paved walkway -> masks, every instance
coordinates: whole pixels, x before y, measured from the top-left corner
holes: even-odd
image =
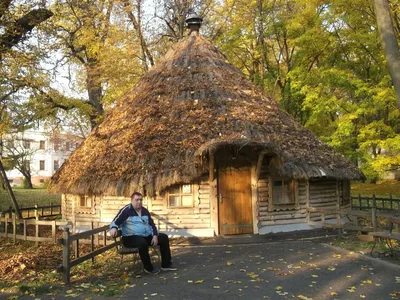
[[[176,241],[179,245],[173,247],[173,260],[179,270],[175,272],[162,272],[157,275],[141,274],[121,296],[113,298],[130,299],[236,299],[377,299],[400,299],[400,266],[392,264],[332,247],[320,242],[315,242],[314,237],[330,233],[324,232],[280,234],[266,236],[246,236],[226,238],[221,237],[210,239],[184,239]],[[80,295],[77,299],[109,299],[111,298],[89,295]],[[31,299],[28,295],[17,299]],[[47,300],[45,296],[39,298]]]
[[[179,272],[163,272],[158,275],[144,276],[136,281],[136,286],[125,291],[121,298],[150,299],[292,299],[395,299],[400,295],[400,268],[374,259],[367,259],[349,252],[338,251],[324,244],[316,244],[310,241],[281,241],[259,244],[217,246],[198,246],[187,248],[179,248],[174,251],[174,260],[179,268]]]

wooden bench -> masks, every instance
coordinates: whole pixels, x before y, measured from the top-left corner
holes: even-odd
[[[118,230],[118,233],[116,237],[114,237],[114,238],[116,249],[117,254],[121,256],[121,259],[119,265],[119,269],[121,265],[125,255],[132,255],[134,256],[134,260],[138,258],[140,262],[139,249],[140,248],[134,247],[127,247],[123,245],[122,240],[122,234],[121,230]],[[150,246],[149,248],[156,252],[159,259],[160,261],[160,255],[158,250],[159,246]]]
[[[392,240],[395,240],[400,241],[400,232],[396,231],[398,230],[396,225],[400,225],[400,218],[398,217],[389,217],[389,221],[390,225],[389,231],[380,231],[368,233],[374,237],[374,244],[371,250],[371,256],[373,256],[374,258],[373,251],[374,249],[378,240],[379,239],[383,239],[388,246],[391,252],[392,257],[394,255],[394,251],[393,247]]]

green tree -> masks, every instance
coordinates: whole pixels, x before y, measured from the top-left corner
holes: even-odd
[[[400,55],[398,43],[395,32],[390,11],[389,2],[388,0],[374,0],[375,10],[377,23],[380,35],[381,41],[384,51],[387,64],[393,83],[396,92],[397,98],[397,105],[400,110]]]
[[[320,138],[361,166],[369,177],[375,180],[383,175],[384,170],[399,165],[398,156],[394,150],[399,132],[399,112],[396,108],[394,92],[385,65],[384,57],[379,43],[375,17],[372,3],[366,0],[346,1],[342,0],[330,1],[325,0],[305,1],[277,0],[254,0],[252,1],[225,1],[219,8],[219,23],[224,24],[223,31],[218,40],[219,45],[233,63],[243,70],[255,84],[259,85],[264,93],[274,96],[284,109],[293,115],[296,119],[316,133]]]
[[[125,17],[126,15],[122,5],[117,6],[117,1],[99,0],[94,1],[60,0],[55,2],[53,7],[54,15],[47,29],[48,34],[54,36],[55,42],[52,46],[55,51],[61,49],[61,58],[57,61],[64,63],[76,71],[76,91],[87,93],[87,100],[83,101],[80,108],[89,116],[92,128],[100,121],[108,105],[112,105],[114,101],[127,91],[142,73],[140,66],[141,62],[139,56],[140,42],[134,29],[130,28]]]

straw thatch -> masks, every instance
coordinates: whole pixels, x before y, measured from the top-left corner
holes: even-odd
[[[131,92],[122,97],[100,125],[94,129],[85,141],[70,157],[52,178],[49,189],[54,192],[73,194],[96,194],[127,195],[134,190],[145,190],[150,194],[160,191],[173,184],[189,182],[208,172],[208,154],[228,145],[239,147],[251,146],[258,151],[264,150],[277,155],[279,163],[274,163],[275,173],[283,175],[288,175],[294,178],[327,177],[343,179],[359,179],[363,177],[360,171],[341,156],[334,153],[331,148],[319,141],[312,133],[301,126],[287,113],[281,110],[273,100],[262,95],[239,70],[227,62],[225,57],[208,41],[194,32],[189,37],[175,45],[160,63],[143,76]]]

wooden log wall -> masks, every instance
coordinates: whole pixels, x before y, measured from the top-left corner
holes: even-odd
[[[320,180],[314,180],[310,181],[310,207],[332,209],[336,209],[340,194],[341,186],[338,188],[336,180],[318,179]],[[320,214],[316,213],[311,213],[310,217],[310,221],[320,220]],[[336,218],[336,215],[326,215],[325,218]]]
[[[194,200],[193,207],[189,208],[168,208],[166,196],[157,196],[154,198],[145,198],[143,204],[151,212],[155,223],[160,231],[179,229],[209,229],[211,225],[210,208],[210,189],[208,181],[208,177],[203,177],[198,183],[193,185],[194,191]],[[74,222],[89,222],[94,221],[107,222],[111,222],[121,208],[130,203],[130,199],[126,197],[107,196],[95,198],[93,211],[79,208],[79,197],[72,195],[64,195],[65,199],[63,202],[63,217]]]
[[[266,172],[262,172],[259,180],[257,186],[258,195],[259,199],[258,206],[258,225],[259,227],[275,225],[280,225],[301,223],[305,223],[307,218],[307,214],[306,207],[307,203],[306,188],[306,181],[298,181],[298,193],[295,195],[298,197],[297,201],[299,205],[298,208],[291,206],[288,208],[279,207],[275,207],[273,211],[268,211],[269,199],[269,181],[268,176]]]
[[[194,189],[194,206],[191,208],[168,208],[167,200],[166,197],[158,197],[152,200],[152,210],[153,218],[159,230],[164,231],[162,230],[193,229],[207,229],[211,227],[210,202],[210,189],[208,179],[208,177],[203,177],[197,184],[193,185]]]
[[[265,226],[290,224],[307,223],[308,219],[307,207],[332,208],[336,208],[337,201],[342,194],[342,184],[338,185],[336,180],[331,180],[323,179],[310,181],[306,180],[298,180],[296,184],[296,205],[280,206],[269,207],[269,192],[271,188],[270,183],[270,175],[267,166],[263,164],[257,184],[258,206],[257,215],[259,228]],[[316,214],[312,214],[310,220],[318,218]],[[327,216],[327,218],[333,218],[336,216]]]

